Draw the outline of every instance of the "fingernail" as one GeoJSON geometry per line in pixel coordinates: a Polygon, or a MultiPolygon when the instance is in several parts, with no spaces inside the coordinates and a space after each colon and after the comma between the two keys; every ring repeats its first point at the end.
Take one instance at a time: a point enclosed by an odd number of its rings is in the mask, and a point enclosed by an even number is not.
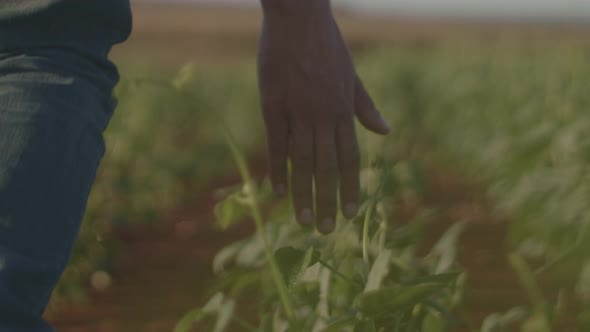
{"type": "Polygon", "coordinates": [[[354,203],[348,203],[345,207],[344,211],[344,215],[347,219],[351,219],[357,216],[357,205],[354,203]]]}
{"type": "Polygon", "coordinates": [[[310,209],[307,208],[302,210],[299,216],[299,220],[301,224],[306,225],[311,225],[313,222],[313,213],[311,209],[310,209]]]}
{"type": "Polygon", "coordinates": [[[280,196],[284,196],[286,193],[286,186],[283,184],[278,184],[277,186],[276,184],[275,191],[276,195],[280,196]]]}
{"type": "Polygon", "coordinates": [[[318,227],[318,229],[321,233],[326,234],[327,234],[331,233],[334,229],[335,226],[334,221],[332,218],[325,218],[320,224],[318,227]]]}

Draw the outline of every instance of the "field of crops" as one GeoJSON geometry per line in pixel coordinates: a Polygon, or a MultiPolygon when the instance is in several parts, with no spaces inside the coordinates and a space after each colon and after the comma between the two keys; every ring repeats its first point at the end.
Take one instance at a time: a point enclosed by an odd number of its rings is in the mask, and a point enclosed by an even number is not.
{"type": "MultiPolygon", "coordinates": [[[[52,303],[63,327],[68,318],[58,314],[72,298],[83,298],[89,281],[95,291],[116,283],[117,260],[129,245],[120,237],[121,230],[141,233],[141,229],[153,229],[179,211],[188,211],[207,197],[216,196],[217,204],[203,204],[215,214],[215,223],[199,220],[201,232],[219,237],[228,228],[226,247],[208,262],[217,276],[190,287],[202,288],[191,307],[183,308],[174,319],[175,331],[237,331],[484,331],[565,332],[590,330],[590,215],[585,211],[590,197],[588,165],[590,158],[590,116],[586,113],[590,103],[586,90],[590,82],[590,46],[580,42],[493,40],[431,39],[414,42],[361,45],[356,50],[359,73],[386,118],[393,124],[393,133],[384,139],[359,131],[363,153],[363,208],[353,223],[340,220],[335,234],[325,237],[296,225],[288,200],[274,200],[263,177],[264,140],[252,58],[223,66],[134,64],[123,56],[122,81],[117,90],[120,106],[106,135],[108,150],[92,194],[77,250],[52,303]],[[506,238],[496,238],[498,260],[505,261],[519,295],[501,312],[482,312],[468,306],[471,283],[477,274],[460,257],[474,261],[459,240],[471,223],[484,223],[489,219],[510,221],[506,238]],[[448,186],[435,186],[432,179],[443,176],[474,185],[461,188],[461,197],[472,197],[489,209],[485,212],[450,211],[454,197],[448,186]]],[[[486,242],[493,232],[476,234],[472,242],[486,242]]],[[[108,324],[95,331],[124,331],[108,324]]],[[[190,228],[177,227],[176,232],[197,232],[190,228]]],[[[493,273],[494,267],[482,267],[484,273],[493,273]]],[[[126,330],[139,329],[141,325],[126,325],[126,330]]],[[[498,287],[505,282],[498,273],[498,287]]],[[[168,331],[157,326],[153,331],[168,331]]]]}

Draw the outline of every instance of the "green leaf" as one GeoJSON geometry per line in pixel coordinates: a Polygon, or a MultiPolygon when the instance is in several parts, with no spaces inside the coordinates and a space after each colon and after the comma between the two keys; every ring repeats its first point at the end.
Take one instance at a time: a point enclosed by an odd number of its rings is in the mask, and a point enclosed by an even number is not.
{"type": "Polygon", "coordinates": [[[344,317],[330,323],[328,323],[329,325],[321,332],[339,332],[343,331],[343,328],[347,327],[351,327],[353,323],[357,321],[354,315],[351,315],[344,317]]]}
{"type": "Polygon", "coordinates": [[[218,274],[224,271],[229,264],[234,260],[236,255],[240,252],[244,244],[242,240],[231,244],[221,249],[215,256],[213,260],[213,269],[214,273],[218,274]]]}
{"type": "Polygon", "coordinates": [[[226,330],[230,323],[231,323],[235,308],[235,301],[231,300],[227,300],[217,311],[217,320],[214,327],[213,332],[222,332],[226,331],[226,330]]]}
{"type": "Polygon", "coordinates": [[[388,171],[386,176],[384,176],[383,181],[383,195],[388,196],[394,196],[398,191],[400,187],[400,182],[396,175],[394,174],[390,171],[388,171]]]}
{"type": "Polygon", "coordinates": [[[583,303],[589,305],[590,303],[590,261],[584,264],[580,273],[577,284],[575,289],[578,299],[583,303]]]}
{"type": "Polygon", "coordinates": [[[223,304],[224,300],[224,294],[222,293],[217,293],[203,306],[202,310],[207,313],[215,312],[216,311],[220,309],[223,304]]]}
{"type": "Polygon", "coordinates": [[[214,212],[216,219],[216,223],[221,229],[225,230],[238,223],[245,219],[249,212],[249,208],[243,204],[236,192],[225,199],[216,204],[214,208],[214,212]]]}
{"type": "Polygon", "coordinates": [[[392,314],[408,307],[419,303],[425,299],[431,296],[447,286],[442,283],[424,283],[424,284],[402,287],[392,287],[384,288],[360,294],[354,302],[359,311],[370,317],[380,316],[386,314],[392,314]]]}
{"type": "Polygon", "coordinates": [[[425,192],[427,188],[427,184],[426,177],[424,170],[418,162],[414,161],[410,161],[408,167],[409,165],[409,170],[411,175],[411,179],[412,189],[418,192],[425,192]]]}
{"type": "Polygon", "coordinates": [[[357,323],[354,328],[354,332],[376,332],[376,329],[375,324],[373,320],[364,320],[357,323]]]}
{"type": "Polygon", "coordinates": [[[544,316],[548,313],[547,308],[547,301],[545,300],[543,292],[535,277],[533,272],[525,260],[519,254],[509,254],[509,262],[516,274],[522,286],[528,292],[529,299],[534,309],[536,315],[544,316]]]}
{"type": "Polygon", "coordinates": [[[289,326],[285,332],[299,332],[304,331],[306,330],[304,326],[305,324],[304,322],[298,321],[290,321],[289,324],[289,326]]]}
{"type": "Polygon", "coordinates": [[[454,321],[449,314],[443,314],[438,310],[431,307],[427,314],[423,317],[419,323],[421,328],[415,331],[441,332],[454,331],[453,327],[457,327],[453,323],[454,321]]]}
{"type": "Polygon", "coordinates": [[[516,307],[503,314],[497,313],[490,315],[486,317],[482,324],[481,332],[501,332],[506,330],[510,324],[525,319],[528,314],[527,310],[521,307],[516,307]]]}
{"type": "Polygon", "coordinates": [[[274,321],[272,313],[267,313],[262,317],[261,322],[261,331],[264,332],[273,332],[274,321]]]}
{"type": "Polygon", "coordinates": [[[425,276],[420,277],[412,279],[410,282],[404,283],[405,285],[428,283],[440,283],[448,285],[455,283],[457,279],[462,273],[456,272],[449,272],[447,273],[443,273],[425,276]]]}
{"type": "Polygon", "coordinates": [[[228,291],[228,294],[234,297],[240,296],[242,293],[260,286],[260,272],[255,270],[252,271],[239,271],[239,275],[231,285],[231,287],[228,291]]]}
{"type": "Polygon", "coordinates": [[[247,239],[241,249],[236,255],[235,261],[237,266],[244,267],[258,267],[264,262],[265,254],[265,244],[263,238],[259,236],[254,236],[247,239]]]}
{"type": "Polygon", "coordinates": [[[382,282],[389,272],[391,261],[392,251],[387,249],[380,252],[372,266],[368,276],[368,280],[364,291],[366,292],[375,290],[381,287],[382,282]]]}
{"type": "Polygon", "coordinates": [[[175,327],[174,332],[189,332],[193,324],[199,322],[209,315],[201,309],[193,309],[182,317],[175,327]]]}
{"type": "MultiPolygon", "coordinates": [[[[224,304],[224,295],[221,293],[217,293],[201,308],[194,309],[182,317],[175,327],[174,332],[187,332],[191,330],[192,325],[216,313],[223,308],[224,304]]],[[[216,332],[223,331],[221,330],[216,332]]]]}
{"type": "Polygon", "coordinates": [[[524,332],[551,332],[551,328],[547,317],[543,315],[539,314],[535,314],[535,315],[528,319],[523,325],[521,331],[524,332]]]}
{"type": "Polygon", "coordinates": [[[586,310],[579,313],[577,318],[579,331],[590,331],[590,309],[586,309],[586,310]]]}
{"type": "Polygon", "coordinates": [[[436,273],[442,273],[449,270],[455,262],[457,255],[457,247],[459,239],[465,228],[465,222],[459,222],[454,224],[446,231],[433,248],[430,254],[439,258],[438,263],[434,271],[436,273]]]}
{"type": "Polygon", "coordinates": [[[320,256],[320,254],[312,248],[310,248],[306,251],[299,250],[292,247],[285,247],[278,249],[275,253],[275,257],[280,271],[288,287],[292,287],[300,279],[307,268],[317,262],[320,256]]]}
{"type": "Polygon", "coordinates": [[[362,247],[363,259],[368,265],[369,261],[369,232],[373,219],[373,215],[376,209],[378,201],[376,198],[371,199],[364,218],[362,238],[362,247]]]}
{"type": "Polygon", "coordinates": [[[173,79],[172,84],[175,88],[180,89],[181,89],[187,85],[193,80],[195,73],[195,67],[193,63],[188,63],[182,67],[175,78],[173,79]]]}
{"type": "Polygon", "coordinates": [[[258,197],[257,198],[259,202],[264,202],[274,197],[274,193],[273,191],[271,182],[269,178],[265,178],[264,180],[258,187],[257,193],[258,197]]]}

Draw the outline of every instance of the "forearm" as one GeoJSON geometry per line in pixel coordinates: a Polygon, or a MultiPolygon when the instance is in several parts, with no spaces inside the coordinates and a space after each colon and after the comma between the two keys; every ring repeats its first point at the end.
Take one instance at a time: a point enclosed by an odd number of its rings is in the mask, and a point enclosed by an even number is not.
{"type": "Polygon", "coordinates": [[[261,0],[261,4],[264,12],[265,18],[273,20],[276,18],[283,21],[299,20],[308,17],[317,16],[331,16],[331,7],[330,0],[261,0]]]}

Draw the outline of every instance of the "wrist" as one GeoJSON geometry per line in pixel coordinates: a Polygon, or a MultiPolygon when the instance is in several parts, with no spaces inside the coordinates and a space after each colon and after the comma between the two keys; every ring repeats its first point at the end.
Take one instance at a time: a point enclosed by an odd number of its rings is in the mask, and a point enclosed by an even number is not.
{"type": "Polygon", "coordinates": [[[278,27],[295,27],[312,22],[316,23],[329,22],[333,19],[330,0],[261,0],[265,20],[265,24],[278,27]]]}

